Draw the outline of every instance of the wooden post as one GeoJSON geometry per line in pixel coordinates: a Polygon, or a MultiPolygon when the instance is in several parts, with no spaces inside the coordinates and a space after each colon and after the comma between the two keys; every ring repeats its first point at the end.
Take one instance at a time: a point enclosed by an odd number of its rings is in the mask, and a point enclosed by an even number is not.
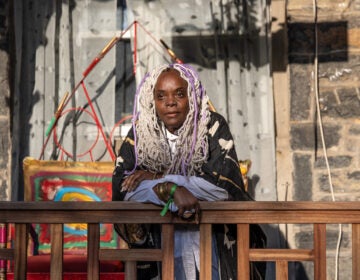
{"type": "Polygon", "coordinates": [[[88,226],[87,247],[87,265],[88,279],[91,280],[99,280],[99,260],[100,238],[100,233],[99,224],[95,223],[89,223],[88,226]]]}
{"type": "Polygon", "coordinates": [[[200,280],[203,280],[212,279],[212,229],[211,224],[201,224],[200,227],[200,280]]]}
{"type": "Polygon", "coordinates": [[[174,225],[172,224],[163,224],[162,227],[162,251],[163,255],[162,260],[162,279],[174,279],[174,225]]]}
{"type": "Polygon", "coordinates": [[[15,235],[14,256],[14,280],[21,280],[26,279],[27,265],[27,244],[28,246],[27,239],[28,228],[27,224],[15,224],[15,235]]]}
{"type": "MultiPolygon", "coordinates": [[[[288,57],[287,14],[287,0],[272,0],[271,3],[271,32],[271,46],[272,51],[271,56],[272,60],[271,63],[273,87],[274,109],[274,114],[276,126],[276,164],[277,196],[279,201],[286,201],[291,195],[288,191],[288,187],[293,181],[292,176],[293,170],[292,159],[292,155],[289,141],[290,137],[290,79],[288,57]]],[[[283,232],[287,231],[286,225],[279,225],[283,232]]],[[[289,189],[290,192],[293,190],[289,189]]]]}
{"type": "Polygon", "coordinates": [[[137,262],[135,261],[126,261],[125,264],[125,279],[134,280],[138,279],[137,278],[137,262]]]}
{"type": "Polygon", "coordinates": [[[237,238],[238,242],[237,247],[237,278],[240,279],[250,279],[250,273],[249,252],[250,241],[249,228],[249,224],[238,224],[237,227],[237,238]]]}
{"type": "Polygon", "coordinates": [[[52,224],[50,225],[51,237],[51,254],[50,275],[50,279],[53,280],[62,280],[63,278],[63,224],[52,224]]]}
{"type": "Polygon", "coordinates": [[[352,279],[360,279],[360,231],[360,224],[352,224],[352,279]]]}
{"type": "Polygon", "coordinates": [[[276,280],[288,280],[288,262],[285,260],[281,260],[283,261],[276,261],[276,280]]]}
{"type": "Polygon", "coordinates": [[[321,280],[326,280],[326,224],[314,224],[314,279],[321,280]]]}

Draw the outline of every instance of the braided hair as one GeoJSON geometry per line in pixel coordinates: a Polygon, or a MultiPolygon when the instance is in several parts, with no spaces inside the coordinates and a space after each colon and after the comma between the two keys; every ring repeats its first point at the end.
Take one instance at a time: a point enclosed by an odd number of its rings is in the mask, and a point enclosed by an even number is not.
{"type": "Polygon", "coordinates": [[[184,64],[172,64],[168,65],[161,65],[145,75],[138,88],[135,97],[133,117],[133,123],[136,165],[153,172],[162,172],[165,174],[180,174],[186,176],[191,176],[201,171],[201,167],[208,157],[208,140],[207,136],[208,130],[207,126],[210,119],[210,114],[208,106],[208,97],[195,71],[191,66],[184,64]],[[178,71],[180,75],[187,83],[187,90],[189,106],[189,112],[184,122],[178,131],[177,147],[181,146],[172,157],[168,143],[164,133],[164,125],[157,116],[155,107],[154,96],[154,89],[159,75],[169,69],[174,69],[178,71]]]}

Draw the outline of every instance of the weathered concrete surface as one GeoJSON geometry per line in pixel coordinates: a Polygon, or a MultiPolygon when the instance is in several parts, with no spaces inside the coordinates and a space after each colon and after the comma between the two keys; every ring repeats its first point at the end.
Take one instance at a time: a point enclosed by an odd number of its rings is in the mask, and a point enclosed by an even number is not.
{"type": "Polygon", "coordinates": [[[10,199],[10,152],[11,148],[10,133],[10,85],[8,71],[9,56],[8,49],[8,15],[7,17],[8,10],[7,1],[0,1],[0,14],[1,18],[0,23],[0,201],[10,199]]]}

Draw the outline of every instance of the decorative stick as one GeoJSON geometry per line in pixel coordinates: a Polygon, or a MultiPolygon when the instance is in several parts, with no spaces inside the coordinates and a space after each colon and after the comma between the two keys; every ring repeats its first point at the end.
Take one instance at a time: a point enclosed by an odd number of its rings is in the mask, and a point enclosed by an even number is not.
{"type": "Polygon", "coordinates": [[[65,102],[69,94],[69,92],[66,92],[61,101],[58,107],[56,112],[52,118],[46,131],[45,136],[47,137],[49,135],[53,128],[56,122],[60,116],[65,104],[65,102]]]}
{"type": "Polygon", "coordinates": [[[177,57],[172,49],[161,39],[160,40],[160,41],[167,51],[168,53],[174,61],[180,64],[184,63],[177,57]]]}
{"type": "Polygon", "coordinates": [[[95,58],[85,71],[83,72],[83,76],[86,77],[97,64],[106,54],[120,39],[122,37],[118,37],[114,36],[112,39],[103,49],[95,58]]]}

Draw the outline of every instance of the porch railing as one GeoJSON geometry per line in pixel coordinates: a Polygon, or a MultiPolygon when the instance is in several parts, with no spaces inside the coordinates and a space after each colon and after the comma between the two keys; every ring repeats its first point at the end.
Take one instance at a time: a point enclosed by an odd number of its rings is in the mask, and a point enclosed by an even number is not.
{"type": "MultiPolygon", "coordinates": [[[[154,205],[129,202],[0,202],[0,223],[10,223],[15,224],[15,238],[13,248],[0,249],[0,259],[14,260],[14,279],[26,279],[27,259],[27,241],[29,225],[33,223],[51,224],[51,257],[50,274],[52,280],[62,279],[63,239],[63,224],[68,223],[84,223],[88,225],[88,240],[87,269],[88,279],[94,280],[99,278],[99,260],[122,260],[125,264],[125,276],[127,280],[136,279],[136,261],[161,261],[163,279],[173,279],[174,271],[174,248],[173,243],[174,223],[188,223],[169,213],[163,217],[159,216],[160,208],[154,205]],[[100,249],[100,223],[156,223],[162,225],[162,249],[100,249]]],[[[250,267],[250,262],[263,261],[271,261],[276,263],[276,279],[288,279],[288,262],[299,261],[312,261],[314,265],[314,280],[326,279],[326,224],[352,224],[352,279],[360,279],[360,202],[201,202],[200,241],[200,280],[211,279],[211,230],[212,224],[237,224],[238,279],[249,279],[250,267]],[[249,244],[249,224],[313,224],[314,239],[313,248],[305,249],[250,249],[249,244]]]]}

